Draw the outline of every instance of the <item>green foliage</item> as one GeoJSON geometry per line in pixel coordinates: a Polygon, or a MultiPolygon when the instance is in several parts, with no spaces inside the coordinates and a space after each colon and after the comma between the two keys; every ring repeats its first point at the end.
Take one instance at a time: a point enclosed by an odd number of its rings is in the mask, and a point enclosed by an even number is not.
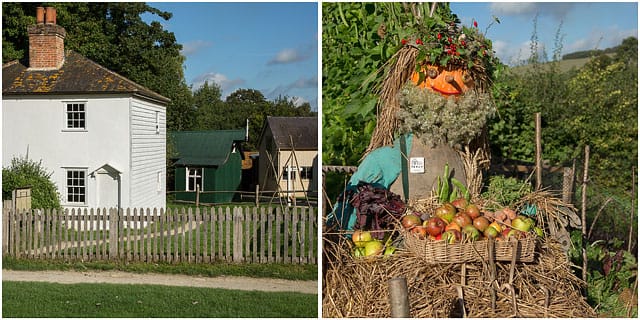
{"type": "MultiPolygon", "coordinates": [[[[614,238],[609,241],[598,240],[592,243],[585,243],[587,258],[587,284],[587,300],[593,306],[598,306],[598,311],[604,315],[614,317],[628,317],[624,301],[621,297],[624,290],[634,292],[638,274],[637,258],[627,251],[621,249],[622,241],[614,238]]],[[[571,232],[571,238],[574,245],[568,254],[573,263],[579,266],[583,266],[582,253],[582,237],[580,231],[571,232]]],[[[631,314],[637,318],[637,303],[631,314]]]]}
{"type": "Polygon", "coordinates": [[[504,207],[510,207],[532,191],[532,187],[529,181],[522,181],[516,178],[497,175],[489,177],[489,183],[482,195],[482,197],[496,203],[496,208],[491,207],[488,209],[496,209],[504,207]]]}
{"type": "Polygon", "coordinates": [[[3,200],[11,199],[13,190],[20,187],[31,187],[31,200],[32,208],[53,208],[57,209],[61,208],[60,203],[59,194],[56,186],[50,179],[52,173],[47,173],[41,162],[36,162],[25,157],[23,158],[13,158],[9,167],[2,170],[2,192],[3,200]]]}
{"type": "Polygon", "coordinates": [[[399,94],[400,106],[401,108],[397,114],[397,118],[401,123],[401,130],[415,133],[425,145],[448,144],[453,147],[458,144],[465,145],[469,143],[481,133],[487,122],[495,113],[495,108],[490,94],[472,90],[462,94],[455,99],[446,97],[428,90],[422,89],[412,83],[407,83],[399,94]]]}
{"type": "MultiPolygon", "coordinates": [[[[183,46],[176,42],[174,34],[164,29],[160,22],[154,21],[148,24],[141,19],[142,15],[149,13],[165,21],[171,19],[171,13],[158,10],[142,2],[121,2],[99,3],[65,2],[52,4],[57,10],[57,24],[66,29],[65,48],[73,50],[109,69],[166,97],[171,99],[167,112],[167,126],[169,130],[188,130],[195,119],[191,93],[185,81],[182,65],[185,59],[180,52],[183,46]]],[[[35,23],[36,8],[41,3],[11,3],[3,2],[3,63],[16,59],[24,58],[28,50],[28,38],[26,27],[35,23]]]]}

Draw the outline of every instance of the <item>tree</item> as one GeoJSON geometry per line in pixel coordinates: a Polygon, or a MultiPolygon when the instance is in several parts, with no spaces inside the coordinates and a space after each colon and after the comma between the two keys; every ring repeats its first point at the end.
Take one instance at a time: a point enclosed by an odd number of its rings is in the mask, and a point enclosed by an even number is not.
{"type": "MultiPolygon", "coordinates": [[[[171,13],[158,10],[144,3],[94,3],[66,2],[55,4],[57,15],[57,23],[66,29],[65,47],[81,54],[103,66],[171,99],[167,112],[167,125],[169,130],[183,130],[191,128],[194,118],[194,113],[191,92],[185,81],[182,66],[185,58],[179,53],[183,46],[178,44],[173,33],[163,29],[160,22],[154,21],[147,25],[140,16],[148,12],[166,21],[171,18],[171,13]]],[[[3,62],[24,58],[28,52],[28,38],[26,27],[35,23],[35,14],[38,3],[3,3],[3,62]]]]}
{"type": "Polygon", "coordinates": [[[207,81],[193,93],[194,97],[195,117],[195,130],[215,130],[222,129],[223,124],[226,123],[225,117],[227,113],[223,111],[224,105],[221,96],[222,94],[220,86],[214,83],[210,85],[207,81]]]}
{"type": "Polygon", "coordinates": [[[23,158],[12,158],[10,167],[2,169],[2,188],[3,200],[11,199],[13,190],[20,187],[31,186],[32,204],[32,208],[43,209],[53,208],[57,209],[61,208],[60,203],[59,194],[56,186],[50,178],[52,173],[47,173],[41,162],[36,162],[25,157],[23,158]]]}

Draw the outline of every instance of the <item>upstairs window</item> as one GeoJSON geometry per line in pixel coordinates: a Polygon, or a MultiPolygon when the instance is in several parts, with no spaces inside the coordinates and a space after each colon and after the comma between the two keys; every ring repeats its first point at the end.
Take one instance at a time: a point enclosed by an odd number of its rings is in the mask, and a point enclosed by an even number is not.
{"type": "Polygon", "coordinates": [[[297,174],[298,170],[297,167],[292,167],[284,166],[282,170],[283,174],[282,175],[282,180],[288,180],[295,181],[296,179],[297,174]]]}
{"type": "Polygon", "coordinates": [[[311,180],[313,177],[313,168],[309,166],[302,166],[300,170],[300,178],[303,179],[311,180]]]}
{"type": "Polygon", "coordinates": [[[82,130],[86,129],[86,108],[85,103],[77,103],[66,103],[65,113],[66,125],[65,129],[74,130],[82,130]]]}

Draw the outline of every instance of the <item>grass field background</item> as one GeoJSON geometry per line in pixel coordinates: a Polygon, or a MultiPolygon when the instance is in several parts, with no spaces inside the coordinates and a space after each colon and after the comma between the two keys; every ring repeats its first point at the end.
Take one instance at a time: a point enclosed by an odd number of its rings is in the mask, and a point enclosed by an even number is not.
{"type": "Polygon", "coordinates": [[[80,318],[85,317],[98,318],[135,318],[140,317],[189,318],[233,318],[246,317],[290,318],[301,317],[318,318],[317,295],[296,293],[245,291],[205,288],[178,287],[155,285],[82,284],[59,284],[35,282],[22,282],[2,281],[2,317],[35,318],[45,317],[60,318],[80,318]]]}

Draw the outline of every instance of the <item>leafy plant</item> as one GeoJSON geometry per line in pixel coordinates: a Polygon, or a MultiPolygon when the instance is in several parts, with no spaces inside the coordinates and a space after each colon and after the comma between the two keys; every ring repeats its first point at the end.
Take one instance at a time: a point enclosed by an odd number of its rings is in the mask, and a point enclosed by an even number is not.
{"type": "Polygon", "coordinates": [[[376,187],[371,184],[360,182],[357,187],[357,193],[353,194],[350,201],[351,205],[356,208],[357,218],[355,228],[372,231],[372,236],[378,239],[384,239],[384,233],[382,230],[392,229],[394,221],[398,221],[404,212],[406,207],[400,196],[384,188],[376,187]]]}
{"type": "MultiPolygon", "coordinates": [[[[637,258],[627,251],[620,248],[624,242],[615,238],[610,241],[598,240],[592,243],[585,243],[588,264],[587,269],[587,298],[590,304],[596,308],[602,315],[617,317],[628,317],[625,303],[621,298],[621,294],[626,291],[637,292],[637,285],[638,267],[637,258]]],[[[573,263],[577,265],[582,265],[582,237],[580,231],[573,231],[571,235],[572,241],[575,245],[568,253],[573,263]]],[[[637,317],[637,305],[633,311],[635,317],[637,317]]]]}
{"type": "Polygon", "coordinates": [[[530,182],[521,180],[511,177],[507,177],[500,175],[490,176],[488,187],[485,192],[483,192],[482,197],[493,201],[499,206],[494,209],[511,206],[519,200],[525,195],[531,192],[532,188],[530,182]]]}
{"type": "Polygon", "coordinates": [[[11,199],[13,190],[20,187],[31,187],[32,201],[31,199],[32,208],[61,208],[60,203],[59,194],[56,186],[50,178],[52,173],[48,173],[42,164],[42,161],[36,162],[26,157],[13,158],[9,167],[2,170],[2,190],[3,200],[11,199]]]}

